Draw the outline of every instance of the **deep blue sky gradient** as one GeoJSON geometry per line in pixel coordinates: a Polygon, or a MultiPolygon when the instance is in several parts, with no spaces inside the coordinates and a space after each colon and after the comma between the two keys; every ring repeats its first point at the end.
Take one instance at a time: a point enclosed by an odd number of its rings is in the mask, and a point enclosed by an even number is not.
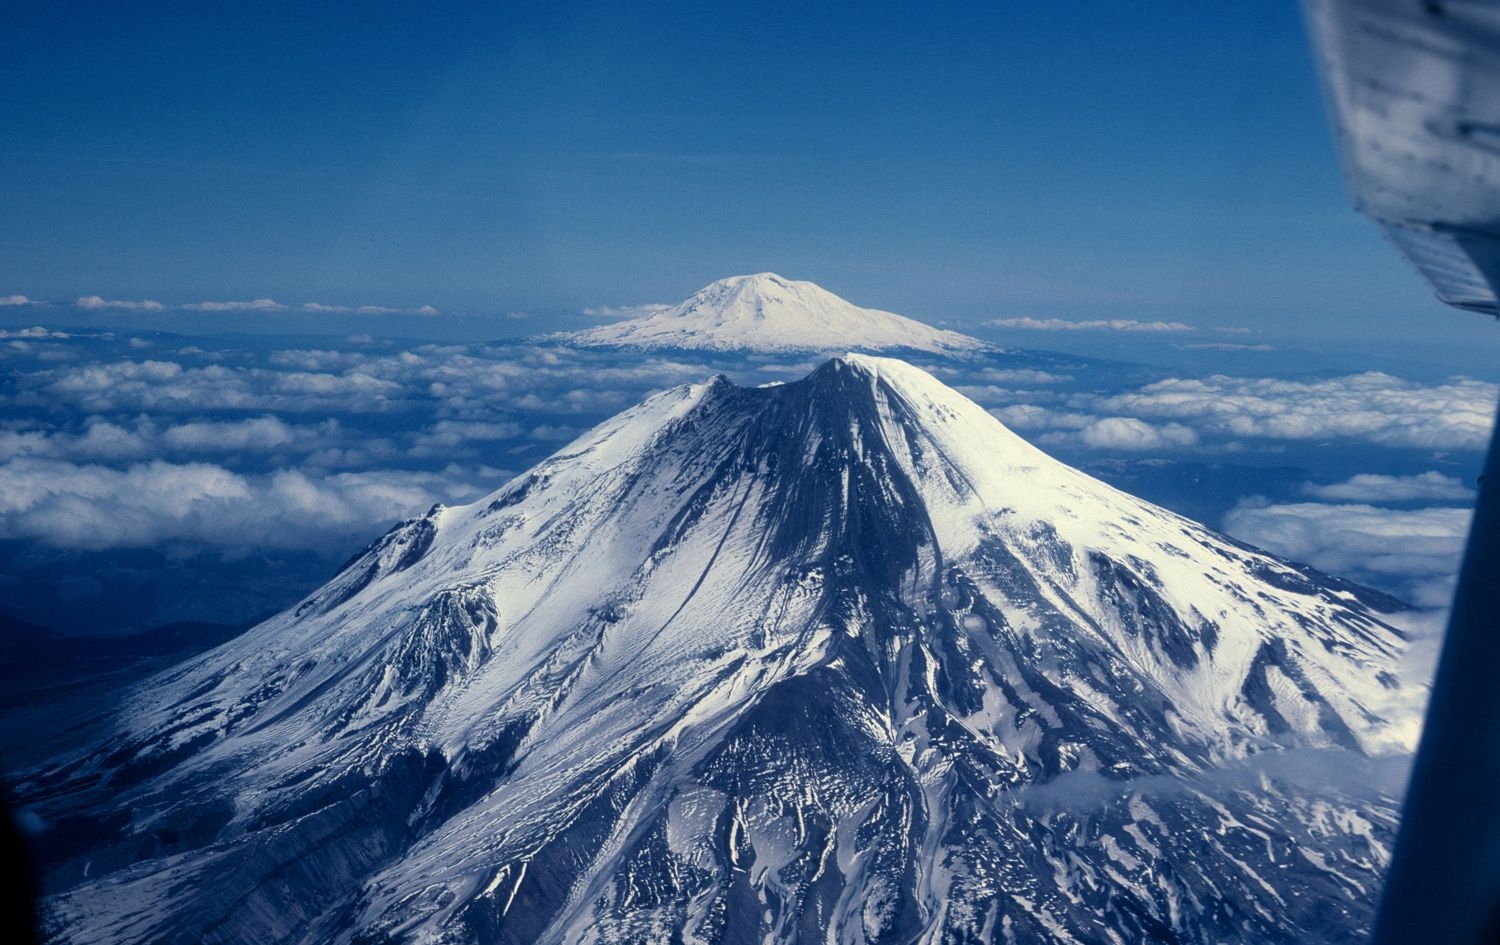
{"type": "MultiPolygon", "coordinates": [[[[1295,3],[1094,3],[620,4],[22,3],[0,15],[0,291],[67,303],[83,294],[169,303],[272,297],[282,302],[437,307],[450,317],[496,317],[491,334],[565,325],[582,307],[675,301],[716,277],[765,270],[813,280],[859,303],[957,323],[995,317],[1162,319],[1399,339],[1417,325],[1458,341],[1491,334],[1481,320],[1445,311],[1347,202],[1295,3]]],[[[225,329],[265,316],[218,316],[225,329]]]]}

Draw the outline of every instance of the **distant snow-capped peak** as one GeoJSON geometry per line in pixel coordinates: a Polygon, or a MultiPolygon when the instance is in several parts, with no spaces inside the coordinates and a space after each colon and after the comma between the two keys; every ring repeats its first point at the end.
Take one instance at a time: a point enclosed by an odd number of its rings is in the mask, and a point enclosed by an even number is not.
{"type": "Polygon", "coordinates": [[[555,337],[582,346],[774,351],[912,350],[946,354],[986,349],[991,346],[967,335],[937,328],[891,312],[859,307],[811,282],[786,279],[772,272],[726,278],[712,283],[685,300],[656,314],[555,337]]]}

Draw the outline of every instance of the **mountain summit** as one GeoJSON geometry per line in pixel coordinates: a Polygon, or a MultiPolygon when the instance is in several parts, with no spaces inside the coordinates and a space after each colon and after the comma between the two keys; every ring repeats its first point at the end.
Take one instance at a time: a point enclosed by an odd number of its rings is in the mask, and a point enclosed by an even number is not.
{"type": "Polygon", "coordinates": [[[858,307],[811,282],[788,280],[770,272],[718,280],[673,307],[649,316],[555,336],[572,344],[588,346],[729,350],[821,352],[906,350],[948,354],[990,348],[982,341],[889,312],[858,307]]]}
{"type": "Polygon", "coordinates": [[[742,389],[721,377],[664,392],[596,428],[484,500],[401,523],[295,608],[141,686],[99,750],[35,775],[23,788],[45,817],[91,842],[53,870],[48,915],[56,942],[946,943],[1305,942],[1355,940],[1367,928],[1394,821],[1394,803],[1360,766],[1409,740],[1384,720],[1403,695],[1392,672],[1405,642],[1390,620],[1399,603],[1251,549],[1055,462],[935,378],[900,361],[849,355],[789,385],[742,389]]]}

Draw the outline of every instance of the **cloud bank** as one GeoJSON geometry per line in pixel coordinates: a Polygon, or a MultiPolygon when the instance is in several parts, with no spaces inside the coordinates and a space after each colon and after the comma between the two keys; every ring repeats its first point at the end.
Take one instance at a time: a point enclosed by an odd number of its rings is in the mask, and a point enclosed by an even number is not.
{"type": "Polygon", "coordinates": [[[992,320],[982,323],[989,327],[1016,329],[1035,331],[1105,331],[1128,332],[1189,332],[1198,330],[1192,326],[1179,322],[1153,321],[1148,322],[1126,319],[1090,320],[1073,321],[1053,318],[1043,319],[1028,317],[1016,317],[992,320]]]}
{"type": "Polygon", "coordinates": [[[182,305],[183,309],[188,311],[211,312],[279,312],[286,311],[288,307],[269,298],[261,298],[256,300],[238,301],[206,301],[182,305]]]}
{"type": "Polygon", "coordinates": [[[159,302],[152,300],[107,300],[97,295],[80,296],[75,303],[78,308],[88,311],[99,311],[109,309],[132,311],[161,312],[166,310],[166,306],[159,302]]]}
{"type": "Polygon", "coordinates": [[[580,313],[585,316],[611,319],[624,319],[644,317],[669,309],[671,305],[663,303],[650,303],[646,304],[622,306],[601,306],[584,308],[580,313]]]}
{"type": "Polygon", "coordinates": [[[1399,476],[1372,474],[1358,474],[1342,482],[1324,485],[1309,484],[1304,490],[1308,495],[1325,500],[1361,502],[1472,501],[1477,493],[1457,478],[1434,471],[1429,471],[1415,475],[1399,476]]]}
{"type": "Polygon", "coordinates": [[[119,468],[49,459],[21,458],[0,464],[0,539],[32,540],[61,549],[93,551],[123,547],[146,548],[172,543],[200,544],[230,551],[312,548],[331,551],[372,536],[381,526],[425,510],[437,501],[464,501],[482,493],[457,470],[441,473],[389,471],[345,473],[320,478],[292,468],[265,475],[243,475],[211,463],[172,463],[156,459],[119,468]]]}
{"type": "Polygon", "coordinates": [[[1375,371],[1342,377],[1310,381],[1214,376],[1199,379],[1177,378],[1152,383],[1132,392],[1105,398],[1096,405],[1104,411],[1138,417],[1171,419],[1192,423],[1197,430],[1221,436],[1289,439],[1358,438],[1388,446],[1440,449],[1482,449],[1488,440],[1497,385],[1458,377],[1439,384],[1426,385],[1375,371]]]}
{"type": "Polygon", "coordinates": [[[1285,503],[1266,504],[1250,500],[1228,514],[1223,524],[1224,530],[1240,540],[1337,575],[1352,577],[1373,585],[1389,588],[1411,602],[1424,607],[1443,607],[1449,602],[1472,511],[1459,508],[1433,508],[1398,511],[1366,504],[1285,503]]]}

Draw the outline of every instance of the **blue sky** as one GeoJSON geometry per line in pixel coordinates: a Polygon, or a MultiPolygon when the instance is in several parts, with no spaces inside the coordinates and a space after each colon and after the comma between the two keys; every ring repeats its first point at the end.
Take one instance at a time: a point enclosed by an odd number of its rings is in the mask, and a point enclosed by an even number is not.
{"type": "MultiPolygon", "coordinates": [[[[0,292],[70,304],[81,295],[179,305],[219,299],[412,309],[431,304],[447,317],[495,320],[457,333],[496,336],[553,327],[584,307],[674,301],[721,275],[767,270],[813,280],[859,303],[956,323],[996,317],[1147,318],[1401,340],[1415,333],[1464,346],[1487,334],[1481,320],[1446,312],[1347,203],[1295,4],[1099,3],[1072,4],[492,4],[372,7],[362,4],[11,4],[0,18],[0,206],[0,292]]],[[[395,312],[379,329],[438,337],[456,330],[395,312]]],[[[220,313],[192,327],[244,328],[254,314],[220,313]]]]}

